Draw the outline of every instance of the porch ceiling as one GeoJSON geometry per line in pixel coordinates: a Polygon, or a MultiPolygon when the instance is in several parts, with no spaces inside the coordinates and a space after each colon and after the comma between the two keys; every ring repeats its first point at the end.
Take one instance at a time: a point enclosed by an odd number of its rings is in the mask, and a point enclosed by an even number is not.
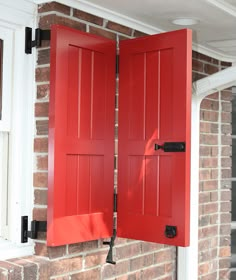
{"type": "MultiPolygon", "coordinates": [[[[236,60],[236,0],[144,0],[121,0],[117,1],[105,0],[59,0],[59,2],[66,4],[77,3],[78,7],[86,5],[92,7],[93,11],[96,7],[101,11],[105,11],[116,16],[116,19],[120,15],[123,20],[126,18],[129,21],[140,23],[140,22],[148,27],[150,27],[151,33],[174,30],[184,28],[191,28],[193,31],[193,38],[196,48],[208,50],[219,54],[223,57],[230,61],[236,60]],[[172,21],[179,18],[192,19],[196,20],[197,24],[191,26],[187,25],[180,26],[173,23],[172,21]]],[[[30,0],[36,3],[47,2],[44,0],[30,0]]]]}

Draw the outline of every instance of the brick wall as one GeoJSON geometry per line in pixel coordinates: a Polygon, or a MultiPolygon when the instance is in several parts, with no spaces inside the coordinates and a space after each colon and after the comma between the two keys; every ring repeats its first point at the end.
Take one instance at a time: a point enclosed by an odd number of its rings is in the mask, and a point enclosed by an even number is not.
{"type": "MultiPolygon", "coordinates": [[[[230,247],[231,197],[230,184],[229,179],[231,175],[231,102],[231,97],[232,91],[230,89],[210,95],[202,101],[200,115],[200,171],[199,175],[200,179],[199,208],[199,279],[204,280],[229,279],[230,253],[230,247]]],[[[231,64],[225,63],[197,53],[193,51],[193,79],[194,81],[219,71],[231,64]]]]}
{"type": "MultiPolygon", "coordinates": [[[[46,247],[45,234],[41,233],[35,244],[36,255],[27,257],[0,262],[0,280],[21,279],[30,280],[59,279],[63,280],[76,279],[89,279],[100,280],[104,279],[129,280],[139,279],[144,280],[154,279],[163,280],[176,280],[176,248],[164,245],[117,238],[114,250],[114,255],[117,262],[116,266],[105,263],[108,247],[103,245],[103,240],[99,240],[53,248],[46,247]]],[[[201,110],[200,185],[199,250],[199,279],[204,280],[228,279],[228,274],[230,247],[230,221],[229,206],[230,192],[228,180],[230,173],[230,129],[231,91],[224,91],[210,96],[202,102],[201,110]]],[[[34,171],[34,203],[33,218],[39,220],[46,220],[47,200],[48,118],[48,107],[50,95],[49,86],[50,63],[49,58],[49,42],[44,42],[42,47],[38,51],[38,59],[36,73],[37,93],[35,103],[35,128],[34,151],[35,162],[34,171]]],[[[143,33],[87,13],[53,2],[39,7],[39,26],[44,29],[49,29],[51,24],[58,23],[115,40],[145,35],[143,33]]],[[[193,79],[196,80],[202,77],[213,73],[228,65],[197,53],[193,52],[193,79]]]]}

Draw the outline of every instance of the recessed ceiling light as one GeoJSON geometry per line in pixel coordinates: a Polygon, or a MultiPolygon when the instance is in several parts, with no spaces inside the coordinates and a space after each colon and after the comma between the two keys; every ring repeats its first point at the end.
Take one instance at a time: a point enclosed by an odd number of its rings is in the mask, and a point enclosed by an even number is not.
{"type": "Polygon", "coordinates": [[[199,20],[191,18],[179,18],[172,20],[172,23],[176,25],[187,26],[189,26],[194,25],[199,23],[199,20]]]}

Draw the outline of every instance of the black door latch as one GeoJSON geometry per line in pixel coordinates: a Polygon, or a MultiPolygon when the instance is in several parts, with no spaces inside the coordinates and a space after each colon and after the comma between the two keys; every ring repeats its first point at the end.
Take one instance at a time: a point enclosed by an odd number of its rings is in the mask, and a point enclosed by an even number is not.
{"type": "Polygon", "coordinates": [[[154,146],[154,150],[158,150],[161,149],[165,151],[163,152],[185,152],[185,142],[165,142],[164,145],[160,146],[162,145],[156,144],[154,146]]]}
{"type": "Polygon", "coordinates": [[[165,231],[165,236],[168,238],[174,238],[177,234],[177,227],[175,226],[171,226],[167,225],[165,231]]]}

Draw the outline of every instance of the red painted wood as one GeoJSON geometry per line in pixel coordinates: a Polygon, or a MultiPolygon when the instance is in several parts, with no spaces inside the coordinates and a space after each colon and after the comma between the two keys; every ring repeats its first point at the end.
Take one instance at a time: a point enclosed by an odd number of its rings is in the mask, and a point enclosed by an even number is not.
{"type": "Polygon", "coordinates": [[[120,42],[119,120],[118,175],[118,236],[179,246],[189,246],[189,240],[190,155],[191,93],[191,30],[181,30],[130,40],[124,40],[120,42]],[[154,150],[154,144],[161,144],[165,142],[186,142],[186,152],[177,153],[154,150]],[[177,237],[170,239],[165,236],[165,229],[166,225],[177,227],[177,237]]]}
{"type": "Polygon", "coordinates": [[[114,144],[114,105],[115,83],[115,42],[107,39],[98,37],[69,28],[56,25],[51,29],[51,65],[49,129],[49,171],[48,194],[48,216],[47,245],[54,246],[97,239],[111,236],[113,223],[113,194],[114,144]]]}

